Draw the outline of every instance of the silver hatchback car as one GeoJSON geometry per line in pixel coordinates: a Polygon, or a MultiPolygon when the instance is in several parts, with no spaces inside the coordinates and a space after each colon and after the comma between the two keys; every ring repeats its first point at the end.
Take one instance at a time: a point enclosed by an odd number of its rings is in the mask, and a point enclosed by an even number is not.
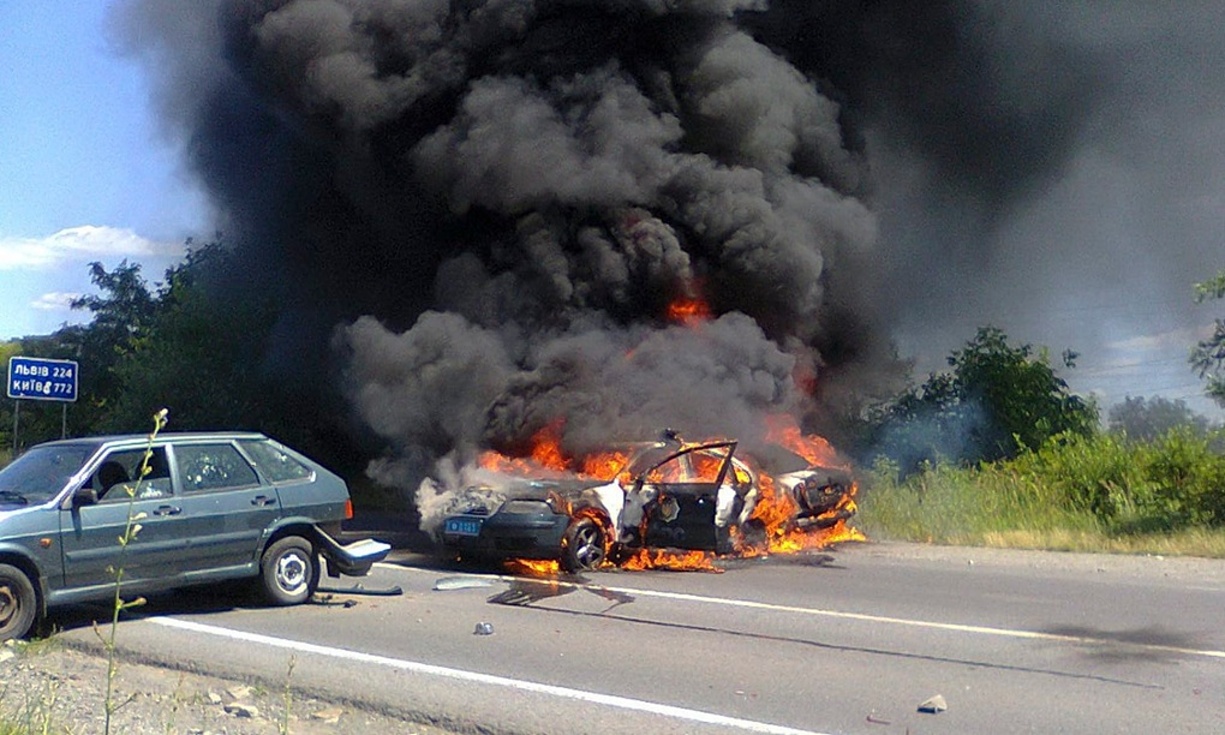
{"type": "Polygon", "coordinates": [[[251,578],[271,604],[288,605],[307,601],[318,585],[323,557],[329,576],[361,576],[389,553],[389,545],[368,539],[343,545],[336,540],[342,521],[352,517],[352,505],[345,481],[317,463],[260,433],[163,433],[151,441],[146,435],[83,438],[49,442],[32,447],[0,471],[0,640],[25,636],[52,606],[112,597],[118,569],[122,569],[123,596],[223,580],[251,578]],[[125,548],[119,542],[130,517],[140,518],[140,530],[125,548]]]}

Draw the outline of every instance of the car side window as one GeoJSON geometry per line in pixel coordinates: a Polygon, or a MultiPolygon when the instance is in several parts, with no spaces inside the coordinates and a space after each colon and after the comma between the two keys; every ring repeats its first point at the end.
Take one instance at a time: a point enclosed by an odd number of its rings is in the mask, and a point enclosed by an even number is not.
{"type": "Polygon", "coordinates": [[[142,475],[142,469],[145,465],[145,449],[120,450],[109,453],[95,471],[90,480],[91,486],[97,493],[100,501],[105,502],[127,501],[133,497],[140,499],[172,496],[173,492],[165,448],[156,446],[150,452],[147,465],[148,471],[142,475]]]}
{"type": "Polygon", "coordinates": [[[653,484],[704,483],[709,484],[717,481],[720,471],[727,459],[728,452],[726,448],[698,449],[680,454],[652,468],[645,478],[647,482],[653,484]]]}
{"type": "Polygon", "coordinates": [[[234,446],[227,444],[190,444],[175,447],[175,460],[185,492],[216,490],[258,485],[259,481],[255,472],[234,446]]]}
{"type": "Polygon", "coordinates": [[[256,466],[268,480],[275,483],[309,479],[313,475],[313,471],[294,458],[273,442],[264,440],[238,442],[242,448],[254,462],[256,466]]]}

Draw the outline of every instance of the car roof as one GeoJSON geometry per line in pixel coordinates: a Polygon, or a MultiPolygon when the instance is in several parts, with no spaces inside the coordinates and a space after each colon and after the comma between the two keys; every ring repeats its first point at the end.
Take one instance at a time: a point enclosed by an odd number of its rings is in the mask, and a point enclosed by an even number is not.
{"type": "MultiPolygon", "coordinates": [[[[199,441],[264,440],[269,438],[262,433],[245,431],[214,431],[210,432],[161,432],[154,440],[154,444],[161,445],[168,443],[189,443],[199,441]]],[[[43,443],[38,446],[127,446],[132,445],[143,446],[151,440],[148,434],[115,434],[111,435],[90,436],[56,440],[43,443]]]]}

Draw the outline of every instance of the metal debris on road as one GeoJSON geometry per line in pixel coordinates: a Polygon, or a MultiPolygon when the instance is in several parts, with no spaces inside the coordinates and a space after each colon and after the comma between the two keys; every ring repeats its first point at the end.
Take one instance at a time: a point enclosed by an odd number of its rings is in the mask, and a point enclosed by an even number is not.
{"type": "Polygon", "coordinates": [[[918,707],[919,712],[934,714],[945,711],[949,708],[948,707],[945,698],[941,695],[937,694],[921,703],[918,707]]]}
{"type": "Polygon", "coordinates": [[[465,589],[491,587],[494,582],[490,579],[472,576],[454,576],[450,577],[439,578],[435,583],[432,589],[436,591],[445,591],[465,589]]]}

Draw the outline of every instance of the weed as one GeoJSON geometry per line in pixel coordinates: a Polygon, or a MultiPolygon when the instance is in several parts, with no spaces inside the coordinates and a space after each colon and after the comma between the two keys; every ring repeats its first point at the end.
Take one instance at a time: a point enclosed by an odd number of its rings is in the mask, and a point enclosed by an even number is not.
{"type": "Polygon", "coordinates": [[[292,706],[292,690],[291,686],[293,673],[296,662],[295,656],[290,656],[288,663],[286,677],[283,692],[283,710],[278,729],[280,735],[289,735],[289,724],[291,716],[292,706]]]}
{"type": "Polygon", "coordinates": [[[129,547],[136,539],[141,529],[141,522],[146,514],[134,512],[134,502],[145,479],[151,471],[150,461],[153,454],[153,444],[158,434],[166,425],[168,413],[167,409],[162,409],[153,416],[154,427],[149,435],[136,484],[122,486],[128,496],[128,510],[124,533],[119,536],[120,551],[118,565],[111,570],[115,577],[111,619],[108,632],[104,634],[95,622],[94,631],[102,643],[106,656],[107,664],[106,685],[104,701],[104,734],[110,735],[113,715],[135,697],[135,692],[122,702],[115,699],[114,683],[118,670],[118,660],[116,646],[116,638],[120,614],[125,610],[143,605],[146,598],[140,597],[130,600],[123,600],[122,593],[124,570],[123,561],[129,547]]]}

